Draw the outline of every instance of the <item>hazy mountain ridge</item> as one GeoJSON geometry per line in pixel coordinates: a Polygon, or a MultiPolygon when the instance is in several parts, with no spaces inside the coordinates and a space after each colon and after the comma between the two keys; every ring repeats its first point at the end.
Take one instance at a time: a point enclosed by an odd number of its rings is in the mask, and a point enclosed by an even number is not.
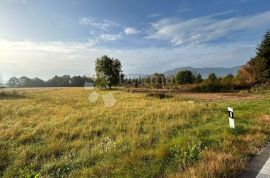
{"type": "Polygon", "coordinates": [[[219,77],[224,76],[230,74],[236,75],[238,70],[239,70],[240,66],[236,66],[236,67],[227,68],[223,67],[205,67],[201,68],[185,67],[176,68],[171,70],[169,70],[165,72],[164,73],[165,76],[174,75],[176,75],[178,71],[188,70],[194,73],[199,73],[201,74],[203,78],[207,78],[210,73],[214,73],[219,77]]]}

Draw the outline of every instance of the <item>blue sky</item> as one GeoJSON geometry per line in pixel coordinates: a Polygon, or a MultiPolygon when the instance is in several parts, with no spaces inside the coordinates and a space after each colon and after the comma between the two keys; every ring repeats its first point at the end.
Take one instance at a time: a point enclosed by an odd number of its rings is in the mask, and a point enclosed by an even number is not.
{"type": "Polygon", "coordinates": [[[123,69],[126,74],[162,72],[177,67],[189,66],[196,67],[229,67],[243,64],[254,55],[256,45],[261,39],[264,32],[270,28],[270,0],[210,0],[206,1],[194,0],[149,0],[145,1],[125,0],[48,0],[44,1],[38,0],[0,0],[0,73],[4,80],[12,76],[19,76],[26,75],[32,77],[36,76],[46,79],[56,74],[60,75],[65,74],[77,75],[81,74],[94,74],[94,62],[97,57],[107,54],[122,61],[123,69]]]}

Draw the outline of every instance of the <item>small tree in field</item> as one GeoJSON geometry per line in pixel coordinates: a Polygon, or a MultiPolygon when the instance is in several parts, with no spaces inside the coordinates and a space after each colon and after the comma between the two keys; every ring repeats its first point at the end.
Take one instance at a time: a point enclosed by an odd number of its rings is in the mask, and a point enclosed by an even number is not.
{"type": "Polygon", "coordinates": [[[101,57],[96,59],[96,64],[95,62],[96,67],[95,67],[97,79],[96,81],[96,85],[102,88],[106,88],[108,87],[111,89],[112,86],[115,86],[119,84],[121,79],[121,63],[118,59],[114,59],[105,55],[101,57]]]}
{"type": "Polygon", "coordinates": [[[176,75],[176,79],[177,83],[182,85],[187,84],[192,84],[194,80],[194,77],[191,71],[186,70],[184,71],[179,71],[176,75]]]}

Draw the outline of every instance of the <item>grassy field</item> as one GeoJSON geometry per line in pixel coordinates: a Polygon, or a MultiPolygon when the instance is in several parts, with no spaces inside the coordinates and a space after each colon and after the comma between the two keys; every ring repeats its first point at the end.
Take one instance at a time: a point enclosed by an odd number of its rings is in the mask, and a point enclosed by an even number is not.
{"type": "Polygon", "coordinates": [[[28,177],[32,176],[51,177],[181,177],[235,177],[244,170],[249,158],[269,141],[270,131],[270,93],[258,94],[252,94],[248,96],[226,95],[225,99],[218,94],[206,94],[206,98],[190,94],[183,95],[175,94],[171,97],[163,99],[148,97],[143,93],[130,93],[116,90],[110,91],[95,91],[102,95],[112,92],[117,102],[113,107],[105,107],[101,97],[94,103],[89,102],[88,97],[92,91],[79,88],[69,88],[71,89],[40,90],[8,92],[0,95],[0,177],[28,177]],[[228,106],[234,107],[235,113],[236,130],[230,130],[226,110],[228,106]]]}

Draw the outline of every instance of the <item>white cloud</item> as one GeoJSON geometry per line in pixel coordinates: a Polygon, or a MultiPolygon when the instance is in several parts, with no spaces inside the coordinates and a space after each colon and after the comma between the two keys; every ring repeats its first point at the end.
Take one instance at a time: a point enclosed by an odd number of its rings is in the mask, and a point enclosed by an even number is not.
{"type": "Polygon", "coordinates": [[[96,39],[99,41],[105,42],[118,40],[119,39],[123,36],[122,35],[121,33],[117,34],[102,34],[96,39]]]}
{"type": "Polygon", "coordinates": [[[97,44],[104,43],[112,41],[118,40],[122,38],[122,33],[117,33],[119,34],[103,34],[95,36],[91,39],[88,40],[89,44],[92,46],[96,45],[97,44]]]}
{"type": "MultiPolygon", "coordinates": [[[[256,45],[255,43],[240,44],[230,44],[215,46],[204,45],[200,44],[196,45],[189,45],[172,48],[163,47],[157,48],[152,47],[140,49],[126,49],[100,48],[94,47],[86,43],[64,42],[42,42],[20,41],[0,41],[0,70],[4,79],[14,76],[19,77],[25,75],[31,77],[40,77],[46,79],[56,75],[68,74],[73,75],[94,74],[94,67],[95,59],[100,56],[105,54],[121,60],[124,72],[127,74],[134,73],[148,73],[161,72],[181,66],[186,66],[201,67],[206,66],[210,67],[217,66],[233,66],[240,65],[246,62],[249,58],[253,56],[256,45]]],[[[103,37],[106,38],[110,39],[110,37],[103,37]]]]}
{"type": "Polygon", "coordinates": [[[155,13],[148,15],[148,18],[154,18],[162,16],[160,13],[155,13]]]}
{"type": "Polygon", "coordinates": [[[122,29],[123,31],[122,26],[112,21],[106,20],[97,20],[96,18],[90,17],[82,17],[81,19],[80,17],[79,23],[83,25],[92,27],[95,29],[91,29],[89,32],[91,36],[89,40],[88,40],[91,45],[93,46],[97,44],[104,43],[117,40],[122,38],[123,34],[122,29]],[[118,31],[118,33],[110,33],[110,31],[116,31],[114,30],[118,31]],[[116,28],[116,30],[115,27],[119,27],[121,28],[116,28]]]}
{"type": "Polygon", "coordinates": [[[124,34],[131,35],[136,34],[140,32],[136,29],[132,27],[128,27],[126,28],[125,28],[124,32],[126,33],[124,34]]]}
{"type": "Polygon", "coordinates": [[[99,20],[95,18],[91,17],[82,17],[79,19],[79,23],[83,25],[93,27],[97,29],[100,29],[105,31],[109,31],[110,28],[119,26],[120,25],[115,22],[108,20],[99,20]]]}
{"type": "Polygon", "coordinates": [[[185,20],[178,19],[173,17],[161,19],[151,24],[152,28],[152,32],[148,36],[147,38],[170,41],[174,45],[186,44],[201,43],[210,41],[218,39],[224,37],[232,32],[269,27],[270,15],[270,10],[262,13],[251,16],[246,16],[236,17],[224,19],[218,19],[217,16],[222,15],[222,13],[185,20]]]}

